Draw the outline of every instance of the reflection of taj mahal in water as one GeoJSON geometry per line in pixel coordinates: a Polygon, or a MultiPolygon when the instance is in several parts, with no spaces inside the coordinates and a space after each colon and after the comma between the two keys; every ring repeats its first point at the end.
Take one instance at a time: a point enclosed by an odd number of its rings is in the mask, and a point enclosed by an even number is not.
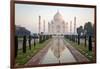
{"type": "Polygon", "coordinates": [[[52,19],[51,23],[47,24],[49,25],[48,30],[50,33],[51,34],[52,34],[55,35],[53,34],[57,35],[61,35],[62,34],[63,35],[66,31],[65,25],[65,21],[64,21],[62,16],[59,12],[59,10],[54,16],[53,21],[52,19]]]}

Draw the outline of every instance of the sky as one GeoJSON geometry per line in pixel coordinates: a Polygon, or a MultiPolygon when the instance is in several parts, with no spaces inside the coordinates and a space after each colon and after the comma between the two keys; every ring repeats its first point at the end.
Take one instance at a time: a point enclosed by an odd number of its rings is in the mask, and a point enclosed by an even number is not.
{"type": "Polygon", "coordinates": [[[93,23],[92,24],[94,23],[94,8],[85,8],[75,7],[71,7],[55,6],[51,6],[47,5],[49,6],[44,5],[46,6],[42,5],[34,5],[30,4],[32,5],[28,4],[15,4],[15,24],[20,26],[24,27],[33,33],[38,33],[38,26],[39,20],[39,16],[41,16],[41,31],[43,31],[43,21],[45,20],[46,33],[47,31],[48,33],[48,22],[52,22],[50,21],[53,20],[54,15],[58,12],[56,11],[59,11],[61,15],[62,15],[65,22],[68,22],[68,28],[70,28],[70,21],[72,21],[72,30],[74,27],[73,28],[74,24],[74,17],[76,17],[76,27],[79,27],[80,25],[84,26],[85,23],[89,21],[93,23]]]}

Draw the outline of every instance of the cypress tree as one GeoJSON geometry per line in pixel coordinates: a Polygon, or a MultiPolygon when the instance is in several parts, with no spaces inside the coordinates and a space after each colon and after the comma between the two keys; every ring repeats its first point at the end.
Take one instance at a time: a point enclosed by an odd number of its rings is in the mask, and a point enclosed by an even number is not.
{"type": "Polygon", "coordinates": [[[26,53],[26,36],[23,36],[23,53],[26,53]]]}
{"type": "Polygon", "coordinates": [[[15,36],[15,57],[16,59],[18,48],[18,38],[19,37],[15,36]]]}

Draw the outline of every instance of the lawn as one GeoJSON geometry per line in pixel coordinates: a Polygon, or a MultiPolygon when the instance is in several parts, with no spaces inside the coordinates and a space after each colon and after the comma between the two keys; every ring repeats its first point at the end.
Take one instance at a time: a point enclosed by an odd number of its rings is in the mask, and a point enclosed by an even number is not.
{"type": "Polygon", "coordinates": [[[76,49],[82,54],[88,58],[91,62],[95,61],[95,55],[93,51],[89,51],[88,48],[88,46],[85,46],[84,43],[82,43],[79,45],[75,42],[71,41],[67,39],[64,39],[68,42],[76,49]]]}
{"type": "Polygon", "coordinates": [[[51,39],[47,40],[44,42],[40,44],[41,43],[37,43],[35,47],[34,46],[32,43],[31,49],[31,51],[27,45],[26,48],[26,53],[24,53],[23,54],[22,49],[20,49],[18,50],[18,54],[15,61],[16,62],[16,66],[25,64],[25,63],[29,61],[27,60],[29,60],[37,53],[43,48],[46,46],[46,45],[50,40],[51,39]]]}

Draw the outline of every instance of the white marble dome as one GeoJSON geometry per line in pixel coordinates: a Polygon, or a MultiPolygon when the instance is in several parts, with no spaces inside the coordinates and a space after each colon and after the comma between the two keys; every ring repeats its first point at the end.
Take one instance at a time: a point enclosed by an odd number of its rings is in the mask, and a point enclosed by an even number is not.
{"type": "Polygon", "coordinates": [[[54,16],[54,20],[57,21],[63,21],[63,17],[59,12],[58,10],[57,12],[54,16]]]}

